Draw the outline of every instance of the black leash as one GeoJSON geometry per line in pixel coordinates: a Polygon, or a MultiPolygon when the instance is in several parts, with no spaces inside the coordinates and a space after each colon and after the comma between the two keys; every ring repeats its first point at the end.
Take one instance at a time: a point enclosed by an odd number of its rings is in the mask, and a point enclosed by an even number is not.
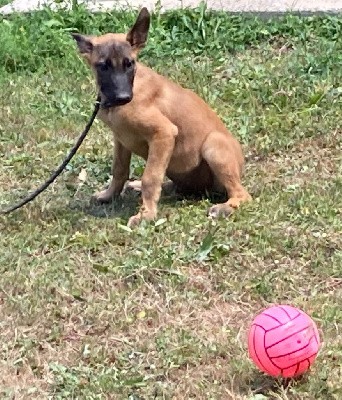
{"type": "Polygon", "coordinates": [[[0,214],[7,214],[12,212],[22,207],[33,200],[41,193],[51,184],[55,181],[58,176],[59,176],[76,153],[79,148],[87,135],[96,117],[100,107],[100,95],[98,95],[93,113],[89,121],[84,130],[78,139],[76,143],[62,163],[58,168],[51,176],[47,181],[20,202],[6,210],[0,211],[0,214]]]}

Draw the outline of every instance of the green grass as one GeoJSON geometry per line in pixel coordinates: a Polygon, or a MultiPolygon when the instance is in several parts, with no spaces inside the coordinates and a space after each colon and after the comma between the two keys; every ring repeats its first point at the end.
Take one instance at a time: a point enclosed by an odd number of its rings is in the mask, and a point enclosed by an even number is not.
{"type": "MultiPolygon", "coordinates": [[[[131,194],[107,207],[89,204],[90,195],[109,181],[112,149],[110,131],[97,121],[84,145],[59,180],[33,203],[9,216],[0,216],[0,336],[0,391],[2,399],[281,399],[340,399],[342,395],[341,379],[342,261],[342,158],[341,154],[342,60],[341,19],[337,17],[285,17],[275,20],[230,16],[223,13],[210,13],[201,8],[194,11],[176,12],[154,16],[148,45],[140,58],[147,64],[185,86],[193,89],[208,101],[243,144],[247,161],[244,182],[255,199],[227,220],[211,221],[205,216],[210,200],[164,197],[161,202],[158,222],[130,231],[124,226],[138,204],[138,199],[131,194]],[[309,313],[318,324],[324,344],[312,371],[300,380],[285,383],[263,376],[250,362],[246,349],[246,333],[253,316],[263,307],[277,302],[296,305],[309,313]],[[87,174],[85,181],[78,178],[82,168],[87,174]]],[[[127,29],[134,19],[135,13],[89,14],[80,8],[71,13],[45,11],[29,16],[15,16],[1,20],[0,74],[1,102],[0,135],[0,207],[5,208],[42,182],[61,161],[83,128],[91,112],[96,93],[92,77],[79,59],[69,31],[92,33],[127,29]]],[[[132,176],[140,176],[144,163],[134,158],[132,176]]]]}

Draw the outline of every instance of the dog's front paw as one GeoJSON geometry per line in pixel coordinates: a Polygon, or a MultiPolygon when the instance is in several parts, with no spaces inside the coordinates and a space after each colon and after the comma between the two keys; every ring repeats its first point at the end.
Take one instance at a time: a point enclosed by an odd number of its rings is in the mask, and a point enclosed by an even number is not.
{"type": "Polygon", "coordinates": [[[140,213],[137,214],[129,218],[127,225],[129,228],[133,228],[139,226],[142,220],[141,215],[140,213]]]}
{"type": "Polygon", "coordinates": [[[97,192],[93,195],[92,199],[99,203],[110,203],[113,198],[113,194],[112,190],[108,189],[104,190],[99,192],[97,192]]]}
{"type": "Polygon", "coordinates": [[[142,210],[144,211],[140,211],[135,215],[131,217],[130,218],[127,224],[128,227],[133,228],[139,225],[143,220],[146,221],[153,221],[156,217],[156,211],[151,210],[142,210]]]}

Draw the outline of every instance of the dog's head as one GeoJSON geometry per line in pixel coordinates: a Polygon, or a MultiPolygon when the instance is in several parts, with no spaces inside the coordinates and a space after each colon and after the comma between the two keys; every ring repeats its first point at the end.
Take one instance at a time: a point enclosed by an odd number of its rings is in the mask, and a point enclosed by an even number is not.
{"type": "Polygon", "coordinates": [[[133,85],[136,68],[135,62],[139,51],[146,44],[150,21],[150,14],[146,8],[142,8],[134,25],[127,34],[113,34],[111,33],[100,36],[87,36],[79,34],[71,34],[77,43],[80,53],[90,65],[94,71],[101,96],[101,105],[104,109],[129,103],[133,97],[133,85]]]}

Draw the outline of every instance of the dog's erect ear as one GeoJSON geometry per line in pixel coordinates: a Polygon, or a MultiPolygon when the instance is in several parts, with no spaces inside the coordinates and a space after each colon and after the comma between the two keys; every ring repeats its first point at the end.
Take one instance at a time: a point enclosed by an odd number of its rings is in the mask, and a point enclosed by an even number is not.
{"type": "Polygon", "coordinates": [[[148,10],[144,6],[141,10],[134,25],[128,33],[127,36],[127,40],[131,45],[134,50],[138,50],[144,47],[147,39],[150,22],[150,15],[148,10]]]}
{"type": "Polygon", "coordinates": [[[93,49],[93,45],[90,37],[83,35],[75,33],[71,33],[72,37],[74,38],[77,43],[80,53],[84,55],[86,54],[90,54],[91,53],[93,49]]]}

